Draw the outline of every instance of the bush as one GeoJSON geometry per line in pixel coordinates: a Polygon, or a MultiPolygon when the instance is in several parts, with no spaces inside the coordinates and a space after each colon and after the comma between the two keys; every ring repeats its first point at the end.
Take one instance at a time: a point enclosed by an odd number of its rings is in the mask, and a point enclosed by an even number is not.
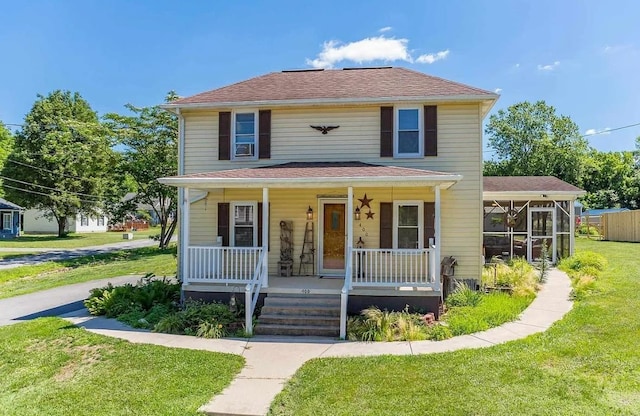
{"type": "Polygon", "coordinates": [[[153,328],[154,332],[160,332],[201,336],[208,338],[219,338],[236,332],[242,328],[239,322],[240,316],[230,311],[228,305],[221,303],[206,303],[199,301],[186,301],[183,308],[161,319],[153,328]]]}
{"type": "Polygon", "coordinates": [[[519,296],[524,296],[535,293],[538,288],[538,275],[534,267],[523,258],[519,257],[515,257],[508,262],[496,262],[483,269],[482,278],[483,287],[490,288],[506,289],[519,296]]]}
{"type": "Polygon", "coordinates": [[[407,306],[403,311],[397,312],[382,311],[378,308],[372,306],[362,311],[361,316],[349,317],[347,324],[347,336],[349,340],[368,341],[409,341],[424,340],[429,338],[429,328],[424,322],[420,314],[410,313],[407,306]]]}
{"type": "Polygon", "coordinates": [[[448,326],[441,324],[436,324],[431,327],[428,332],[428,338],[435,341],[439,341],[451,338],[453,335],[451,331],[448,326]]]}
{"type": "Polygon", "coordinates": [[[577,253],[572,256],[561,261],[559,265],[560,269],[568,273],[571,279],[573,287],[572,294],[572,298],[576,300],[583,299],[595,290],[595,282],[607,265],[607,259],[598,253],[587,251],[577,253]]]}
{"type": "Polygon", "coordinates": [[[456,288],[446,297],[445,302],[446,306],[450,308],[452,307],[471,306],[477,306],[482,300],[483,294],[470,288],[466,283],[460,282],[456,282],[456,288]]]}

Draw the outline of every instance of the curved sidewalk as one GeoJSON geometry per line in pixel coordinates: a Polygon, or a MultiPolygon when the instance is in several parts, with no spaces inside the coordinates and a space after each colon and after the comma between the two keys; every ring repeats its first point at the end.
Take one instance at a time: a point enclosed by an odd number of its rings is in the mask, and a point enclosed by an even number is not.
{"type": "Polygon", "coordinates": [[[86,314],[67,314],[65,318],[93,332],[123,339],[136,343],[146,343],[174,347],[212,351],[242,355],[246,361],[245,367],[232,383],[219,395],[199,410],[209,414],[228,415],[265,415],[273,399],[282,389],[286,381],[308,360],[320,357],[340,357],[385,355],[414,355],[486,347],[519,339],[545,330],[571,310],[573,304],[569,299],[571,288],[570,280],[564,272],[554,269],[549,272],[547,281],[539,292],[536,298],[517,320],[489,330],[469,335],[459,336],[443,341],[422,341],[374,343],[341,341],[323,338],[257,336],[250,339],[220,339],[214,340],[186,336],[152,333],[132,329],[114,320],[87,316],[86,314]]]}

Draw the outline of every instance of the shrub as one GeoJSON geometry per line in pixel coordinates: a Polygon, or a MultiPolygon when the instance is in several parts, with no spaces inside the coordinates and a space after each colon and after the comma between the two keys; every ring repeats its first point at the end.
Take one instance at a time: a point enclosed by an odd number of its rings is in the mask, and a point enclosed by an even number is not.
{"type": "Polygon", "coordinates": [[[183,315],[177,312],[175,312],[161,318],[159,322],[154,326],[153,331],[171,334],[183,334],[185,328],[183,315]]]}
{"type": "Polygon", "coordinates": [[[382,311],[378,308],[373,306],[362,311],[360,316],[349,318],[347,324],[347,336],[349,340],[370,341],[411,341],[428,339],[428,328],[422,319],[421,314],[410,313],[407,306],[403,311],[397,312],[382,311]]]}
{"type": "Polygon", "coordinates": [[[207,338],[220,338],[226,335],[223,325],[219,323],[214,320],[206,321],[200,323],[196,332],[196,336],[207,338]]]}
{"type": "Polygon", "coordinates": [[[161,319],[153,328],[154,332],[160,332],[201,336],[208,338],[218,338],[224,336],[237,330],[239,316],[229,310],[228,305],[221,303],[207,303],[200,301],[189,301],[185,302],[182,309],[161,319]]]}
{"type": "Polygon", "coordinates": [[[519,257],[515,257],[507,263],[501,261],[493,263],[490,267],[485,267],[482,274],[482,283],[484,287],[493,288],[506,289],[519,296],[524,296],[535,293],[538,288],[538,277],[535,268],[523,258],[519,257]]]}
{"type": "Polygon", "coordinates": [[[447,297],[445,301],[446,306],[450,308],[458,306],[477,306],[482,300],[483,294],[470,288],[466,283],[462,282],[457,282],[456,287],[447,297]]]}
{"type": "Polygon", "coordinates": [[[605,257],[597,253],[589,251],[577,252],[572,256],[561,261],[560,266],[564,271],[570,271],[583,272],[587,270],[591,273],[595,270],[599,271],[592,276],[598,277],[599,273],[605,269],[607,265],[607,261],[605,257]]]}
{"type": "Polygon", "coordinates": [[[451,338],[453,335],[451,331],[448,326],[441,324],[437,324],[429,328],[428,334],[428,338],[435,341],[439,341],[451,338]]]}

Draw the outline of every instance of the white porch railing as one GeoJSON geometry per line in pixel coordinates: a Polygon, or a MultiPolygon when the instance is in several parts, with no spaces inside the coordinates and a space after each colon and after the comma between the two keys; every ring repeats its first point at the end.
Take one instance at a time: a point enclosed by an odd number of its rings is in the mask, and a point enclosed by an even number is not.
{"type": "Polygon", "coordinates": [[[255,276],[256,267],[260,261],[263,247],[242,247],[190,246],[187,250],[187,268],[183,282],[188,283],[247,283],[253,280],[255,276]]]}
{"type": "Polygon", "coordinates": [[[268,256],[268,252],[264,251],[260,257],[254,271],[253,279],[246,285],[245,292],[245,330],[248,335],[253,335],[253,316],[260,293],[264,279],[268,272],[266,257],[268,256]]]}
{"type": "Polygon", "coordinates": [[[440,283],[436,275],[435,247],[427,249],[352,249],[352,256],[353,272],[351,278],[351,287],[429,287],[435,290],[439,290],[440,283]]]}

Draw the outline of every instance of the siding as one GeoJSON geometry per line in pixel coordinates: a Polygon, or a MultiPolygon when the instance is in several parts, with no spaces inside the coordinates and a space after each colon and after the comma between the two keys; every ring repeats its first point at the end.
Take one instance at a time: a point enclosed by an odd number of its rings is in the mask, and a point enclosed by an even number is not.
{"type": "MultiPolygon", "coordinates": [[[[216,111],[185,110],[185,174],[243,167],[263,166],[294,161],[348,161],[355,160],[370,163],[444,171],[463,175],[464,179],[449,190],[442,191],[442,237],[441,256],[452,255],[458,259],[457,276],[465,278],[478,278],[481,270],[482,224],[482,146],[480,104],[448,104],[438,106],[438,156],[413,159],[380,158],[380,105],[370,106],[324,108],[320,107],[272,109],[271,159],[252,161],[217,161],[217,126],[218,116],[216,111]],[[324,135],[308,126],[317,125],[339,125],[339,128],[324,135]]],[[[314,190],[303,189],[289,190],[270,190],[271,210],[271,240],[270,267],[274,274],[279,254],[279,220],[294,220],[294,260],[299,257],[304,230],[304,215],[308,206],[312,205],[317,219],[317,194],[347,194],[347,188],[314,190]]],[[[217,202],[240,200],[261,200],[262,190],[210,190],[209,197],[191,205],[190,243],[195,244],[208,244],[215,241],[216,229],[217,202]]],[[[403,199],[433,201],[432,189],[384,188],[356,188],[353,195],[361,199],[365,192],[373,200],[372,211],[379,214],[379,203],[403,199]]],[[[362,222],[369,236],[363,236],[367,248],[377,248],[378,240],[378,221],[366,220],[363,212],[362,222]]],[[[355,241],[363,233],[356,224],[355,241]]]]}

